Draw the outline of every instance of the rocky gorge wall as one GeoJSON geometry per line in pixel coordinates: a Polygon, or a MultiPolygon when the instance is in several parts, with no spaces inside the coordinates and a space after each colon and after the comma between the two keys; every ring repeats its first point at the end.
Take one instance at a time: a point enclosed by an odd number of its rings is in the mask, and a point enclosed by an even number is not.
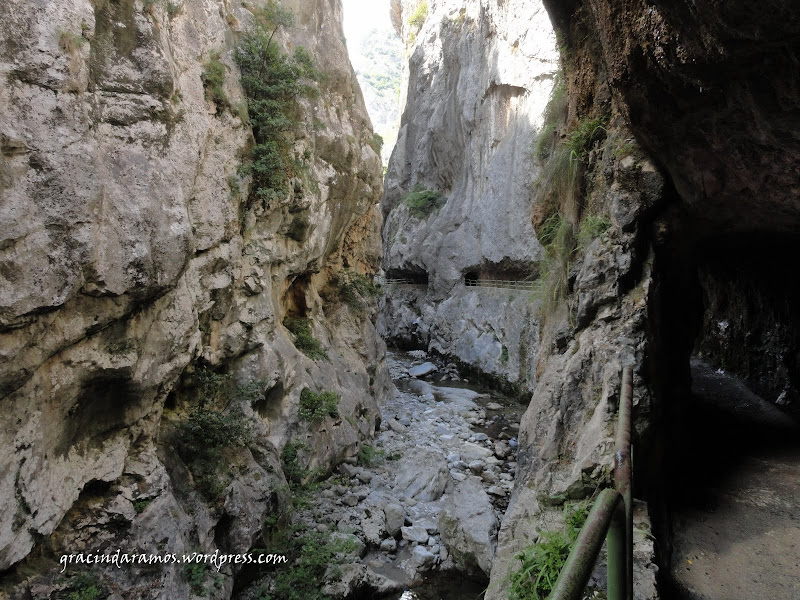
{"type": "MultiPolygon", "coordinates": [[[[670,535],[665,499],[668,488],[681,485],[683,476],[663,470],[662,455],[679,450],[686,419],[694,419],[689,392],[689,356],[700,352],[719,367],[737,373],[763,398],[790,408],[796,394],[797,296],[780,274],[787,268],[788,248],[797,241],[798,195],[786,179],[797,171],[797,141],[796,56],[790,31],[796,19],[787,3],[773,2],[766,13],[749,3],[683,2],[544,1],[561,42],[568,97],[565,140],[568,146],[578,139],[582,123],[602,117],[584,166],[580,210],[610,216],[607,231],[576,254],[569,270],[566,307],[575,317],[544,320],[543,339],[555,324],[557,351],[543,341],[540,357],[541,375],[521,427],[519,465],[513,497],[501,527],[488,598],[504,598],[510,555],[545,529],[559,528],[561,502],[586,496],[589,488],[596,488],[610,448],[596,443],[613,430],[614,395],[605,392],[621,366],[594,362],[604,356],[634,364],[635,496],[647,499],[654,518],[659,568],[669,567],[670,535]]],[[[654,548],[638,533],[635,537],[635,597],[650,598],[656,593],[654,548]]]]}
{"type": "MultiPolygon", "coordinates": [[[[0,496],[0,571],[7,571],[4,588],[20,583],[28,572],[46,572],[59,553],[118,548],[177,553],[192,549],[246,552],[258,541],[265,516],[279,513],[287,493],[279,453],[290,440],[299,446],[301,466],[324,470],[356,450],[377,425],[377,401],[390,385],[369,302],[343,303],[340,292],[350,273],[373,273],[380,260],[380,159],[370,145],[372,129],[344,46],[338,0],[284,0],[280,6],[294,13],[295,26],[279,28],[273,40],[289,53],[304,45],[321,76],[314,93],[298,100],[291,152],[298,162],[287,193],[255,198],[250,175],[241,169],[254,143],[233,49],[252,27],[254,4],[237,1],[70,0],[66,2],[5,2],[0,9],[0,88],[0,182],[3,231],[0,246],[0,496]],[[197,413],[223,424],[234,417],[248,429],[251,442],[225,449],[220,489],[205,497],[197,491],[198,475],[176,449],[176,432],[197,413]],[[297,416],[302,390],[339,393],[338,415],[313,424],[297,416]],[[300,349],[302,332],[284,327],[286,316],[302,320],[327,357],[308,358],[300,349]],[[211,68],[222,74],[221,90],[208,91],[211,68]],[[218,395],[216,384],[235,391],[218,395]]],[[[142,598],[190,596],[185,574],[175,565],[162,569],[108,570],[103,585],[142,598]]],[[[226,570],[210,595],[229,598],[238,568],[226,570]]]]}
{"type": "MultiPolygon", "coordinates": [[[[646,433],[655,396],[648,382],[650,346],[659,343],[648,322],[655,301],[654,255],[649,223],[670,192],[659,169],[637,143],[607,85],[596,38],[559,61],[548,16],[535,3],[477,3],[458,7],[431,1],[423,24],[417,27],[419,2],[395,3],[395,22],[409,46],[408,92],[400,136],[387,172],[383,204],[384,271],[389,279],[403,279],[413,284],[389,284],[378,327],[388,341],[433,350],[513,385],[530,400],[519,430],[519,453],[513,495],[499,531],[487,599],[508,598],[510,573],[520,567],[515,555],[538,539],[540,533],[562,528],[565,503],[585,500],[610,481],[621,368],[634,365],[637,428],[646,433]],[[465,279],[523,281],[532,285],[528,290],[465,286],[465,279]],[[420,209],[420,196],[434,200],[420,209]]],[[[655,596],[655,569],[652,544],[645,538],[637,539],[637,595],[645,599],[655,596]]],[[[641,529],[650,528],[645,506],[636,518],[641,529]]]]}
{"type": "Polygon", "coordinates": [[[432,350],[457,359],[473,368],[523,389],[535,380],[535,357],[540,343],[529,290],[497,290],[464,286],[465,277],[488,279],[535,279],[542,252],[531,223],[532,199],[531,188],[539,170],[530,157],[557,68],[555,38],[542,5],[520,2],[397,2],[393,3],[393,24],[406,44],[408,59],[404,111],[398,140],[387,170],[382,208],[385,218],[383,267],[388,278],[422,280],[428,285],[389,287],[378,324],[383,336],[392,343],[432,350]],[[414,192],[430,193],[429,205],[415,208],[408,198],[414,192]]]}

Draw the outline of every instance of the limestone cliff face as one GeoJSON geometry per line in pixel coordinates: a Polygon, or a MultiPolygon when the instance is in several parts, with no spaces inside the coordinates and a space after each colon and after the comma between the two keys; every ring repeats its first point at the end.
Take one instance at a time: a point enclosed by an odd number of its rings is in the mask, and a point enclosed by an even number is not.
{"type": "MultiPolygon", "coordinates": [[[[503,599],[507,571],[515,566],[514,553],[536,538],[538,531],[559,527],[563,501],[582,498],[610,479],[619,369],[625,362],[634,365],[634,494],[661,513],[668,487],[681,484],[680,474],[673,481],[658,456],[679,450],[684,421],[693,417],[689,385],[689,356],[695,352],[741,375],[757,394],[788,406],[797,398],[797,313],[800,300],[784,279],[790,249],[797,242],[798,196],[790,181],[797,170],[796,52],[790,42],[798,19],[787,2],[771,2],[768,8],[710,2],[625,2],[544,0],[562,44],[568,98],[565,140],[572,144],[583,123],[603,122],[579,171],[581,210],[610,217],[606,232],[574,254],[567,281],[567,302],[543,323],[539,380],[521,425],[519,463],[514,494],[501,526],[488,599],[503,599]]],[[[652,546],[635,534],[635,598],[655,598],[652,546]]],[[[669,561],[669,531],[663,523],[659,539],[662,560],[669,561]]]]}
{"type": "MultiPolygon", "coordinates": [[[[343,43],[340,2],[287,0],[281,3],[295,14],[296,26],[279,31],[274,39],[287,51],[303,44],[324,76],[317,96],[298,100],[301,127],[292,150],[307,166],[291,183],[291,192],[266,204],[248,201],[250,179],[239,170],[253,144],[233,49],[252,21],[251,4],[237,1],[75,0],[33,3],[13,0],[0,6],[0,148],[0,217],[3,223],[0,246],[0,496],[0,571],[17,563],[43,542],[53,552],[98,549],[110,541],[144,549],[168,538],[166,551],[215,547],[241,553],[255,542],[265,513],[276,508],[276,492],[284,483],[277,452],[290,439],[307,442],[307,466],[323,468],[357,450],[358,442],[374,430],[378,398],[388,385],[382,345],[369,318],[336,301],[334,279],[343,269],[371,273],[379,266],[380,159],[368,144],[372,131],[343,43]],[[195,378],[200,366],[229,373],[236,386],[250,384],[255,394],[227,405],[246,414],[255,444],[229,460],[237,467],[218,507],[200,502],[170,444],[174,424],[182,421],[199,392],[195,378]],[[299,394],[305,388],[340,392],[339,418],[314,427],[298,419],[299,394]],[[313,362],[296,349],[282,321],[286,315],[306,318],[330,358],[313,362]],[[208,100],[201,75],[216,52],[224,66],[224,90],[230,109],[208,100]]],[[[118,572],[145,597],[187,597],[188,590],[176,566],[154,587],[152,575],[118,572]]],[[[218,595],[230,594],[233,579],[227,578],[218,595]]]]}
{"type": "Polygon", "coordinates": [[[524,2],[429,2],[426,14],[418,1],[394,2],[392,20],[406,44],[409,57],[404,111],[399,138],[388,167],[382,208],[385,216],[383,266],[388,277],[427,282],[427,286],[389,288],[379,325],[385,337],[398,343],[429,348],[458,359],[471,366],[522,387],[534,380],[533,367],[539,339],[528,292],[465,287],[464,278],[534,280],[542,253],[531,222],[533,199],[531,187],[538,171],[531,157],[557,67],[555,39],[542,5],[524,2]],[[413,211],[406,199],[415,190],[427,190],[440,197],[437,207],[413,211]]]}
{"type": "MultiPolygon", "coordinates": [[[[395,21],[409,45],[408,92],[399,141],[389,165],[384,193],[384,268],[388,278],[410,280],[417,285],[390,284],[379,323],[382,332],[396,342],[436,349],[532,393],[519,433],[519,455],[513,496],[499,533],[487,598],[507,598],[508,572],[517,565],[513,555],[535,540],[538,532],[559,527],[564,501],[587,498],[610,478],[621,366],[634,364],[637,414],[645,424],[653,403],[653,392],[645,382],[648,352],[653,343],[648,321],[653,301],[653,251],[648,228],[653,211],[665,201],[665,179],[634,138],[607,85],[595,44],[573,52],[549,103],[559,67],[548,17],[536,3],[468,3],[466,7],[431,1],[425,21],[419,26],[419,2],[395,3],[395,21]],[[465,287],[464,279],[536,281],[534,291],[465,287]],[[410,191],[432,190],[443,198],[422,211],[410,191]]],[[[636,587],[644,598],[655,594],[651,546],[641,548],[636,587]]]]}

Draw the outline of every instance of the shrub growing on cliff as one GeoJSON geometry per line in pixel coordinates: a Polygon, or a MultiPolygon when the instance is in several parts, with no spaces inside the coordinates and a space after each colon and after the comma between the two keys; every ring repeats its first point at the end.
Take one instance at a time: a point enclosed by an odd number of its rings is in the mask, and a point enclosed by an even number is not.
{"type": "Polygon", "coordinates": [[[230,476],[221,465],[222,452],[225,447],[245,446],[251,442],[251,433],[243,415],[236,413],[224,414],[218,411],[202,408],[198,408],[191,413],[186,421],[178,425],[176,436],[176,450],[192,473],[198,490],[209,501],[215,501],[223,492],[230,476]]]}
{"type": "Polygon", "coordinates": [[[299,417],[303,420],[314,422],[322,420],[325,416],[330,416],[334,417],[338,416],[338,406],[340,399],[339,395],[330,391],[323,391],[319,393],[312,392],[308,387],[301,391],[300,402],[299,417]]]}
{"type": "Polygon", "coordinates": [[[368,299],[379,296],[381,292],[380,287],[376,285],[371,277],[349,270],[345,270],[333,276],[331,284],[336,291],[339,298],[342,301],[355,311],[362,311],[366,306],[368,299]]]}
{"type": "Polygon", "coordinates": [[[269,0],[263,8],[254,11],[254,25],[243,37],[235,52],[235,59],[242,73],[241,81],[248,100],[248,113],[256,143],[251,152],[251,162],[243,169],[253,176],[253,193],[260,198],[268,198],[271,194],[287,192],[289,179],[293,176],[298,167],[291,153],[294,133],[300,124],[296,101],[299,97],[310,95],[314,89],[310,83],[319,78],[310,56],[304,48],[298,47],[291,56],[284,54],[272,40],[280,27],[290,27],[294,20],[292,14],[279,6],[275,0],[269,0]]]}
{"type": "Polygon", "coordinates": [[[299,528],[285,532],[278,544],[276,551],[288,557],[292,568],[281,568],[275,576],[273,590],[269,592],[265,590],[260,592],[258,600],[330,600],[330,596],[322,593],[320,589],[327,576],[336,576],[337,566],[353,562],[356,545],[348,540],[333,537],[330,532],[322,532],[299,528]]]}
{"type": "Polygon", "coordinates": [[[374,133],[369,143],[373,150],[374,150],[380,157],[384,142],[383,137],[376,133],[374,133]]]}
{"type": "Polygon", "coordinates": [[[210,102],[211,100],[216,106],[219,113],[230,106],[224,87],[226,68],[220,59],[220,53],[213,50],[210,54],[209,60],[205,63],[201,77],[204,86],[206,97],[210,102]]]}
{"type": "Polygon", "coordinates": [[[68,585],[71,590],[66,600],[97,600],[103,595],[101,586],[93,576],[89,574],[83,573],[71,578],[68,585]]]}
{"type": "Polygon", "coordinates": [[[327,353],[319,340],[313,337],[311,329],[311,322],[309,318],[286,317],[283,321],[284,326],[292,333],[295,347],[307,356],[313,360],[328,359],[327,353]]]}
{"type": "Polygon", "coordinates": [[[428,15],[428,11],[429,9],[427,0],[423,0],[416,9],[409,19],[409,24],[412,28],[419,29],[421,28],[428,15]]]}
{"type": "Polygon", "coordinates": [[[77,34],[67,31],[61,31],[59,34],[59,46],[61,50],[67,53],[72,54],[78,51],[84,44],[88,42],[88,39],[81,34],[77,34]]]}
{"type": "Polygon", "coordinates": [[[362,444],[357,455],[358,464],[367,468],[375,466],[383,463],[385,458],[385,450],[376,448],[368,444],[362,444]]]}
{"type": "Polygon", "coordinates": [[[446,199],[440,194],[434,190],[427,189],[418,184],[412,190],[404,199],[403,202],[409,208],[409,212],[414,216],[421,219],[426,219],[431,213],[440,208],[446,203],[446,199]]]}

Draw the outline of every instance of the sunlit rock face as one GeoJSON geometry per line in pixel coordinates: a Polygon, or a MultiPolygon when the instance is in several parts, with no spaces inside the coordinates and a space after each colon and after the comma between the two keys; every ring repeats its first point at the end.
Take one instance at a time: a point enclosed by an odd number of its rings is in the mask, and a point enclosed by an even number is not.
{"type": "MultiPolygon", "coordinates": [[[[378,398],[389,384],[370,308],[357,312],[338,300],[330,283],[343,268],[369,274],[379,267],[380,251],[378,203],[382,189],[380,159],[369,144],[373,132],[344,46],[339,2],[282,2],[295,15],[295,27],[279,30],[272,41],[289,51],[303,44],[324,76],[316,94],[298,100],[298,128],[293,152],[303,161],[286,193],[265,203],[250,198],[250,178],[240,169],[253,143],[233,48],[252,23],[251,2],[144,2],[137,0],[30,2],[11,0],[0,5],[0,149],[0,221],[0,450],[0,571],[16,564],[42,542],[54,551],[94,549],[109,541],[147,549],[167,535],[170,550],[224,548],[236,552],[248,550],[284,484],[278,452],[289,439],[304,440],[308,467],[323,469],[357,450],[358,442],[374,430],[378,398]],[[174,427],[191,410],[198,391],[190,383],[199,365],[229,374],[233,385],[255,384],[255,396],[227,405],[243,413],[255,438],[254,445],[226,458],[234,473],[220,506],[211,509],[199,499],[170,442],[174,427]],[[340,393],[339,418],[313,430],[298,418],[299,395],[307,387],[340,393]],[[330,358],[313,362],[299,351],[281,322],[286,315],[305,317],[330,358]],[[223,66],[226,106],[210,101],[202,78],[216,52],[223,66]]],[[[176,566],[156,585],[151,574],[129,573],[141,596],[188,597],[189,591],[176,566]]],[[[231,579],[218,594],[231,593],[231,579]]]]}
{"type": "Polygon", "coordinates": [[[427,15],[422,18],[419,1],[393,2],[393,22],[406,44],[409,57],[404,111],[399,137],[387,171],[382,209],[385,217],[383,267],[390,278],[426,277],[428,286],[388,293],[379,325],[384,336],[401,344],[428,347],[511,383],[524,386],[532,381],[531,366],[539,344],[526,293],[484,291],[464,287],[465,277],[518,280],[535,278],[542,251],[530,222],[535,200],[531,188],[538,171],[531,156],[558,65],[555,38],[544,8],[536,2],[429,2],[427,15]],[[406,200],[413,190],[430,190],[441,199],[431,211],[415,211],[406,200]]]}

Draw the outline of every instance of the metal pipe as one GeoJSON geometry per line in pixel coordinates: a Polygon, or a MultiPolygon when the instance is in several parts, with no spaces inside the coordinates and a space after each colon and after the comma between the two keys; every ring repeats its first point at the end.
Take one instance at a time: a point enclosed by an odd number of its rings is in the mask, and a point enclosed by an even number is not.
{"type": "Polygon", "coordinates": [[[577,600],[581,598],[605,538],[608,531],[609,551],[608,561],[609,567],[609,600],[624,600],[624,596],[611,596],[611,583],[612,564],[614,565],[615,581],[619,581],[622,574],[619,569],[624,569],[625,564],[623,556],[612,557],[611,550],[612,544],[618,551],[625,547],[624,506],[622,497],[618,491],[611,489],[605,489],[599,494],[575,543],[548,600],[577,600]]]}
{"type": "Polygon", "coordinates": [[[606,538],[607,542],[607,600],[633,600],[628,596],[627,565],[627,555],[628,539],[626,523],[626,513],[624,500],[616,505],[606,538]]]}
{"type": "Polygon", "coordinates": [[[615,454],[615,464],[614,473],[615,487],[624,499],[625,513],[626,544],[624,548],[625,564],[625,581],[626,599],[633,600],[633,516],[631,442],[632,420],[632,389],[633,373],[632,366],[623,367],[618,417],[615,454]]]}

